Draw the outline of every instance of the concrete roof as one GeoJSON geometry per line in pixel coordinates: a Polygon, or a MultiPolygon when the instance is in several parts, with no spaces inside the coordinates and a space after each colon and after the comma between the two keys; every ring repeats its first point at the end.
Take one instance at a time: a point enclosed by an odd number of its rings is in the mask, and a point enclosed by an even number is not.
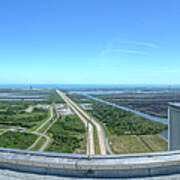
{"type": "MultiPolygon", "coordinates": [[[[44,175],[40,175],[28,173],[24,173],[10,170],[2,169],[0,169],[0,180],[34,180],[79,180],[79,178],[63,177],[54,176],[44,175]]],[[[180,179],[180,174],[176,174],[172,175],[162,176],[153,177],[149,177],[143,178],[145,177],[139,178],[126,178],[125,180],[175,180],[180,179]]],[[[83,180],[107,180],[107,178],[80,178],[83,180]]],[[[123,180],[125,179],[123,178],[111,178],[111,180],[123,180]]]]}
{"type": "Polygon", "coordinates": [[[180,179],[180,151],[175,151],[156,153],[139,154],[121,155],[108,155],[104,156],[100,155],[95,155],[88,158],[88,155],[81,155],[50,153],[41,153],[37,152],[20,150],[0,148],[0,176],[0,180],[6,179],[11,180],[31,180],[29,179],[36,180],[60,180],[64,179],[66,180],[82,178],[87,177],[90,179],[97,179],[103,177],[111,179],[122,179],[118,177],[130,178],[139,177],[139,176],[144,178],[134,178],[137,179],[148,179],[149,176],[149,180],[156,179],[157,174],[158,175],[157,179],[171,179],[170,175],[174,173],[178,174],[174,176],[173,175],[172,179],[180,179]],[[63,175],[67,177],[71,176],[75,178],[64,178],[63,175]],[[1,168],[5,168],[3,171],[1,168]]]}
{"type": "Polygon", "coordinates": [[[169,103],[169,106],[180,109],[180,103],[169,103]]]}

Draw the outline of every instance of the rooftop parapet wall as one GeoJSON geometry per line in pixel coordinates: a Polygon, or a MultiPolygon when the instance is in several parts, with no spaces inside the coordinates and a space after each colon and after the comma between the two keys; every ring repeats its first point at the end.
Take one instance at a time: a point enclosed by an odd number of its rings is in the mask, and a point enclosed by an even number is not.
{"type": "Polygon", "coordinates": [[[82,155],[67,154],[47,153],[42,153],[29,151],[17,150],[8,149],[0,148],[0,168],[3,168],[17,171],[33,173],[64,176],[79,177],[104,177],[108,178],[115,177],[146,177],[150,176],[163,175],[175,173],[180,173],[180,151],[169,152],[159,153],[139,154],[123,155],[110,155],[104,156],[96,155],[92,156],[82,155]]]}
{"type": "Polygon", "coordinates": [[[178,109],[180,110],[180,103],[168,103],[169,107],[173,108],[178,109]]]}

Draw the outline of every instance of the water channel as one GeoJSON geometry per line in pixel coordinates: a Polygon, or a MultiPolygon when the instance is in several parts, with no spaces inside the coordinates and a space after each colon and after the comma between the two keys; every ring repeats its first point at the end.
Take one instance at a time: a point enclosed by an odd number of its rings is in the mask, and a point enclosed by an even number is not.
{"type": "MultiPolygon", "coordinates": [[[[70,93],[76,93],[84,95],[89,98],[93,100],[94,100],[105,103],[112,106],[116,107],[123,110],[131,112],[147,119],[163,123],[164,124],[168,124],[168,119],[164,118],[162,118],[154,116],[141,112],[138,111],[127,107],[121,106],[111,102],[110,102],[96,97],[89,95],[93,93],[91,92],[86,92],[88,91],[84,92],[75,91],[70,93]]],[[[168,130],[164,130],[166,131],[163,131],[160,135],[163,137],[167,140],[168,138],[168,130]]]]}

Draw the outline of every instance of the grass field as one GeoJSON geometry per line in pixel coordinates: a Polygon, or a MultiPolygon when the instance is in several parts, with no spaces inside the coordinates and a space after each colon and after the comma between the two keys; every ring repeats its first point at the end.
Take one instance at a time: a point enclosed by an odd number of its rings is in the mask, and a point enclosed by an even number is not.
{"type": "Polygon", "coordinates": [[[163,138],[159,135],[145,135],[141,136],[144,140],[151,148],[154,152],[167,151],[168,149],[168,142],[163,138]]]}
{"type": "MultiPolygon", "coordinates": [[[[121,135],[123,136],[112,135],[109,131],[107,127],[102,122],[97,119],[95,120],[103,127],[105,134],[108,139],[111,150],[116,154],[121,154],[140,153],[149,153],[150,151],[143,142],[141,142],[139,138],[138,139],[136,135],[121,135]]],[[[167,151],[168,149],[168,142],[163,138],[159,135],[158,134],[156,135],[142,135],[139,137],[143,138],[143,139],[153,151],[154,152],[158,152],[167,151]]],[[[96,153],[98,152],[97,150],[96,153]]],[[[96,144],[96,141],[95,142],[96,144]]]]}
{"type": "Polygon", "coordinates": [[[146,153],[150,152],[146,146],[134,135],[124,135],[120,136],[112,135],[109,140],[112,151],[117,154],[121,154],[138,153],[146,153]]]}
{"type": "Polygon", "coordinates": [[[93,129],[93,134],[94,142],[95,154],[100,154],[99,143],[98,137],[97,130],[96,126],[93,124],[92,123],[93,129]]]}
{"type": "Polygon", "coordinates": [[[31,150],[34,151],[39,151],[41,147],[42,147],[46,140],[46,138],[45,137],[41,137],[41,138],[38,142],[31,150]]]}
{"type": "Polygon", "coordinates": [[[35,140],[36,140],[37,136],[33,134],[24,133],[14,132],[9,132],[11,131],[7,132],[0,136],[0,146],[2,147],[9,148],[26,149],[31,145],[32,145],[35,140]]]}

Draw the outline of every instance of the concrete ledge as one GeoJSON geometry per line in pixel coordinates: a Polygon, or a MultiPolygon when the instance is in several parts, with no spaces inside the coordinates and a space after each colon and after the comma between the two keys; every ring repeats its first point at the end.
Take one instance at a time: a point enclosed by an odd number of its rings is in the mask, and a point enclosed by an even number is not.
{"type": "Polygon", "coordinates": [[[169,107],[172,107],[176,109],[180,109],[180,103],[170,103],[172,102],[168,103],[169,107]]]}
{"type": "Polygon", "coordinates": [[[176,151],[159,153],[137,154],[125,155],[109,155],[105,156],[95,155],[90,157],[87,155],[65,154],[51,153],[42,153],[36,152],[11,149],[0,148],[0,168],[23,172],[46,175],[53,175],[75,177],[79,177],[110,178],[147,177],[163,175],[168,175],[176,173],[180,173],[180,151],[176,151]]]}

